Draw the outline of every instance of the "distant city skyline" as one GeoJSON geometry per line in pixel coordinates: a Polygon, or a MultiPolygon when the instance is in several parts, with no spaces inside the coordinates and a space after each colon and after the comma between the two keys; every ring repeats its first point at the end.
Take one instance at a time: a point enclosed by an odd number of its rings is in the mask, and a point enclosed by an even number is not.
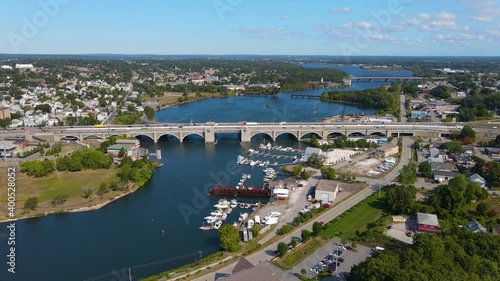
{"type": "Polygon", "coordinates": [[[242,54],[271,55],[410,56],[500,56],[500,3],[494,0],[451,0],[435,1],[427,0],[319,1],[279,0],[272,1],[256,0],[163,1],[33,0],[20,1],[3,1],[0,13],[1,22],[0,29],[0,53],[19,54],[146,54],[169,55],[195,54],[224,55],[242,54]]]}

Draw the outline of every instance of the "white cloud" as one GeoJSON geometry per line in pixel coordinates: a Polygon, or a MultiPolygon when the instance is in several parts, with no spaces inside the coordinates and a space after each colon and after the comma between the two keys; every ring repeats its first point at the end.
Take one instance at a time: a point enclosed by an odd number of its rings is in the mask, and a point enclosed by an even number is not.
{"type": "Polygon", "coordinates": [[[432,17],[428,14],[424,13],[417,15],[418,18],[424,20],[428,20],[432,17]]]}
{"type": "Polygon", "coordinates": [[[473,1],[467,0],[460,1],[464,4],[466,10],[473,16],[472,19],[479,22],[491,22],[495,19],[500,17],[500,6],[498,1],[492,0],[477,0],[473,1]]]}
{"type": "Polygon", "coordinates": [[[370,23],[366,22],[359,22],[357,25],[358,28],[365,29],[372,29],[373,27],[374,26],[370,23]]]}
{"type": "Polygon", "coordinates": [[[454,14],[445,12],[442,12],[440,13],[435,17],[443,21],[451,21],[456,19],[456,16],[454,14]]]}
{"type": "Polygon", "coordinates": [[[283,20],[287,20],[290,18],[287,16],[282,16],[281,19],[283,20]]]}
{"type": "Polygon", "coordinates": [[[330,9],[330,12],[333,13],[350,13],[351,9],[350,7],[345,7],[341,8],[334,8],[330,9]]]}

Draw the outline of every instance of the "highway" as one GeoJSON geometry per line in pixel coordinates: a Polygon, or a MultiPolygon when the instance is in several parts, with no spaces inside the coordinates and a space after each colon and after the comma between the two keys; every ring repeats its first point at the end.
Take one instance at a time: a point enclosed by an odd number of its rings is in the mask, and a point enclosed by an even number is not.
{"type": "MultiPolygon", "coordinates": [[[[340,215],[375,192],[378,191],[381,186],[388,184],[396,179],[399,174],[400,169],[409,162],[411,151],[410,145],[414,142],[410,138],[404,137],[403,140],[402,151],[400,160],[394,168],[381,179],[359,178],[358,176],[357,180],[366,181],[370,186],[364,189],[337,205],[329,209],[313,220],[301,225],[293,231],[274,243],[246,257],[246,259],[255,265],[275,257],[274,253],[277,248],[277,244],[280,242],[288,243],[292,237],[300,237],[303,229],[312,230],[312,224],[316,221],[328,222],[340,215]]],[[[194,280],[200,281],[211,280],[215,280],[215,273],[210,273],[194,280]]],[[[235,264],[234,263],[216,271],[220,273],[230,273],[235,264]]],[[[267,236],[273,236],[277,235],[273,232],[265,235],[267,236]]],[[[290,270],[294,272],[300,272],[300,269],[290,270]]],[[[176,280],[182,277],[172,278],[171,280],[176,280]]],[[[262,238],[267,241],[267,237],[262,238]]],[[[286,277],[290,272],[285,275],[286,277]]],[[[285,280],[286,278],[280,279],[285,280]]]]}

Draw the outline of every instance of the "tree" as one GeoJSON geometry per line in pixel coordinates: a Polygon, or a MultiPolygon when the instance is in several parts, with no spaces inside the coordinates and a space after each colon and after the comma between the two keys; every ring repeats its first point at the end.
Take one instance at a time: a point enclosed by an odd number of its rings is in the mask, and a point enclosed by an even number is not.
{"type": "Polygon", "coordinates": [[[432,176],[432,169],[430,163],[426,161],[427,162],[421,162],[418,167],[418,171],[425,177],[427,178],[431,178],[432,176]]]}
{"type": "Polygon", "coordinates": [[[306,164],[306,165],[314,168],[319,169],[322,167],[324,161],[324,157],[317,154],[318,153],[314,153],[307,159],[306,164]]]}
{"type": "Polygon", "coordinates": [[[301,235],[301,237],[302,241],[306,242],[307,241],[311,238],[311,233],[310,231],[305,229],[306,230],[302,230],[301,235]]]}
{"type": "Polygon", "coordinates": [[[85,199],[91,198],[89,197],[93,194],[94,190],[91,188],[87,188],[89,189],[85,189],[83,195],[81,196],[85,199]]]}
{"type": "Polygon", "coordinates": [[[305,269],[301,269],[301,274],[305,276],[307,274],[307,270],[305,269]]]}
{"type": "Polygon", "coordinates": [[[430,91],[430,95],[431,95],[436,98],[442,99],[446,99],[451,97],[451,90],[449,87],[441,85],[435,88],[430,91]]]}
{"type": "Polygon", "coordinates": [[[319,235],[319,234],[323,229],[323,225],[319,222],[314,222],[312,228],[312,234],[315,236],[319,235]]]}
{"type": "Polygon", "coordinates": [[[122,149],[121,147],[118,154],[118,158],[121,158],[125,156],[126,154],[126,152],[123,146],[122,149]]]}
{"type": "Polygon", "coordinates": [[[285,224],[287,225],[283,225],[280,230],[279,233],[281,234],[285,234],[290,232],[294,229],[293,228],[291,225],[285,224]]]}
{"type": "Polygon", "coordinates": [[[444,149],[449,151],[450,152],[463,153],[464,151],[464,150],[461,143],[457,141],[452,141],[448,142],[441,144],[440,149],[444,149]]]}
{"type": "Polygon", "coordinates": [[[284,242],[280,242],[279,244],[278,242],[277,249],[280,257],[282,257],[286,254],[288,250],[288,246],[284,242]]]}
{"type": "Polygon", "coordinates": [[[51,202],[52,207],[54,207],[64,204],[64,201],[65,203],[68,197],[68,195],[59,195],[55,197],[51,202]]]}
{"type": "Polygon", "coordinates": [[[260,228],[259,225],[255,224],[252,227],[252,233],[254,238],[258,236],[260,232],[260,228]]]}
{"type": "Polygon", "coordinates": [[[296,177],[297,176],[303,171],[303,167],[299,165],[295,166],[294,166],[292,171],[293,175],[294,176],[296,177]]]}
{"type": "Polygon", "coordinates": [[[155,112],[153,108],[149,106],[147,106],[144,108],[144,112],[146,116],[149,121],[153,121],[155,117],[155,112]]]}
{"type": "Polygon", "coordinates": [[[478,215],[484,217],[488,215],[491,211],[492,210],[490,205],[486,202],[480,202],[476,207],[476,211],[478,215]]]}
{"type": "Polygon", "coordinates": [[[291,245],[293,249],[295,249],[297,245],[297,240],[294,238],[292,238],[291,241],[291,245]]]}
{"type": "Polygon", "coordinates": [[[461,131],[459,135],[459,136],[462,141],[464,141],[464,138],[468,137],[468,138],[472,139],[472,142],[476,141],[475,140],[476,135],[474,130],[469,126],[464,126],[461,131]]]}
{"type": "Polygon", "coordinates": [[[300,178],[304,180],[308,180],[311,176],[309,172],[308,172],[304,169],[300,174],[300,178]]]}
{"type": "Polygon", "coordinates": [[[38,197],[30,197],[25,201],[24,208],[27,210],[32,210],[36,209],[39,201],[38,197]]]}
{"type": "Polygon", "coordinates": [[[323,179],[332,180],[334,180],[336,177],[336,171],[335,169],[331,167],[326,167],[328,168],[322,168],[321,170],[321,174],[323,179]]]}
{"type": "Polygon", "coordinates": [[[44,113],[51,113],[51,106],[48,104],[40,104],[35,106],[35,112],[36,110],[40,110],[44,113]]]}
{"type": "Polygon", "coordinates": [[[400,183],[405,184],[411,184],[415,183],[417,179],[415,170],[411,164],[411,162],[409,165],[405,165],[401,170],[399,177],[400,183]]]}
{"type": "Polygon", "coordinates": [[[391,213],[398,214],[410,214],[414,212],[413,208],[415,203],[416,189],[413,185],[400,185],[396,186],[392,185],[394,186],[390,186],[386,194],[386,202],[387,206],[391,213]]]}
{"type": "Polygon", "coordinates": [[[220,244],[221,248],[226,251],[235,252],[239,250],[240,246],[239,247],[240,238],[239,234],[237,230],[234,226],[225,224],[219,229],[219,233],[220,244]]]}

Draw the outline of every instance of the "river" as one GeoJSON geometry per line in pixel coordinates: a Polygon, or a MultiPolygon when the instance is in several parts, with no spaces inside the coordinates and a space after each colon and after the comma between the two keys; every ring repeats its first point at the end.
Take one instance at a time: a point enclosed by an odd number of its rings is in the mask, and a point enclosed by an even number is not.
{"type": "MultiPolygon", "coordinates": [[[[0,281],[35,280],[65,281],[72,280],[128,280],[128,267],[134,277],[144,277],[189,263],[219,250],[217,235],[215,231],[200,232],[199,227],[218,199],[206,196],[206,190],[213,184],[221,182],[236,184],[244,173],[253,175],[247,183],[262,184],[262,168],[246,166],[235,166],[237,154],[244,155],[249,148],[257,148],[259,143],[271,140],[263,135],[256,136],[250,144],[239,144],[236,135],[222,134],[217,136],[217,145],[205,145],[202,139],[190,136],[182,144],[172,138],[163,138],[156,144],[146,139],[141,139],[141,146],[154,150],[161,148],[164,166],[156,170],[151,181],[134,193],[95,211],[54,215],[38,218],[17,221],[15,233],[16,249],[16,274],[8,273],[6,243],[7,223],[0,224],[0,281]]],[[[259,97],[234,97],[204,100],[168,108],[155,113],[157,121],[176,122],[225,122],[252,121],[256,122],[275,121],[316,121],[328,116],[344,113],[375,113],[374,109],[309,100],[290,99],[287,93],[281,93],[278,99],[259,97]]],[[[306,145],[284,134],[275,144],[304,150],[306,145]]],[[[250,210],[236,208],[225,223],[233,223],[241,213],[250,210]]],[[[353,88],[358,89],[378,87],[379,83],[365,83],[354,83],[353,88]]],[[[282,157],[267,160],[283,163],[291,160],[282,157]]],[[[321,94],[319,90],[301,92],[308,94],[321,94]]],[[[349,70],[350,75],[355,70],[363,72],[368,70],[354,68],[349,70]]],[[[377,71],[377,75],[389,75],[390,73],[377,71]]],[[[256,197],[245,201],[256,201],[256,197]]]]}

